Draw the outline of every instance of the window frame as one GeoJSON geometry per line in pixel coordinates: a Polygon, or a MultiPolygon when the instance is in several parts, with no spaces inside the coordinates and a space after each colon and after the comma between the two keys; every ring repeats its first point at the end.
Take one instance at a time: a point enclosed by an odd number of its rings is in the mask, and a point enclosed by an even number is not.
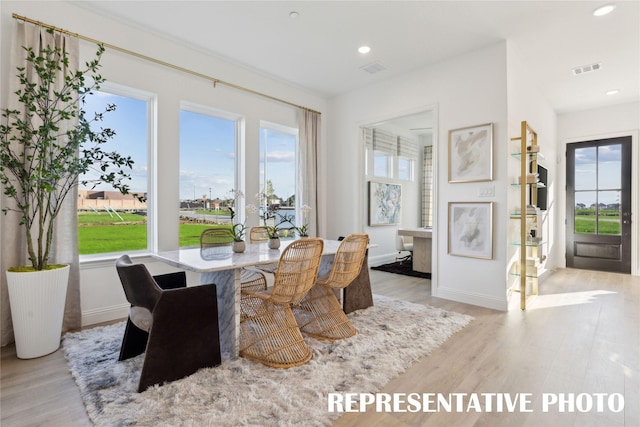
{"type": "MultiPolygon", "coordinates": [[[[216,108],[188,101],[181,101],[178,110],[178,116],[180,116],[180,112],[184,110],[192,113],[204,115],[220,119],[234,122],[235,135],[234,160],[234,179],[233,189],[242,191],[245,195],[245,198],[241,198],[237,200],[238,204],[235,208],[236,217],[238,222],[243,223],[246,219],[245,206],[246,193],[245,188],[246,154],[245,127],[246,119],[242,115],[216,108]]],[[[178,241],[178,248],[185,248],[180,246],[178,241]]],[[[177,167],[180,169],[180,160],[177,167]]],[[[180,146],[177,151],[180,152],[180,146]]]]}
{"type": "MultiPolygon", "coordinates": [[[[264,129],[278,132],[290,135],[294,137],[295,150],[294,171],[295,187],[294,185],[295,205],[295,211],[294,209],[296,226],[298,226],[301,217],[302,198],[300,197],[299,190],[298,174],[300,166],[299,161],[299,129],[295,127],[285,125],[265,120],[260,120],[259,125],[259,142],[258,147],[260,150],[260,141],[264,129]]],[[[258,182],[259,191],[263,191],[267,190],[259,183],[264,179],[264,186],[266,186],[267,179],[260,171],[262,165],[259,161],[258,182]]],[[[266,158],[263,159],[266,163],[266,158]]]]}
{"type": "MultiPolygon", "coordinates": [[[[156,199],[157,179],[156,175],[157,147],[157,94],[117,83],[106,81],[101,84],[100,89],[95,91],[147,102],[146,116],[147,122],[147,145],[146,149],[147,161],[147,201],[147,245],[146,249],[125,251],[133,256],[144,256],[157,250],[157,218],[156,199]]],[[[79,255],[79,263],[84,266],[88,266],[92,264],[98,264],[102,261],[112,260],[120,256],[122,251],[79,255]]]]}

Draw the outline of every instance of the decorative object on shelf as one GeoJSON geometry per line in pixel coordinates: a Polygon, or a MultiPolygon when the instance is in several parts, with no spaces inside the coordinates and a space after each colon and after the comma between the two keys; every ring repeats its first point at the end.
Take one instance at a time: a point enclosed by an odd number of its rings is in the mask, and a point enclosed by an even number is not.
{"type": "Polygon", "coordinates": [[[369,181],[369,226],[374,226],[395,225],[400,223],[401,217],[401,185],[371,181],[369,181]]]}
{"type": "Polygon", "coordinates": [[[493,245],[492,220],[493,202],[449,202],[448,207],[448,253],[453,255],[485,259],[493,259],[493,245]]]}
{"type": "Polygon", "coordinates": [[[11,202],[4,206],[3,213],[16,213],[20,219],[15,223],[24,226],[28,256],[31,266],[11,268],[7,275],[17,358],[35,358],[51,353],[59,347],[70,266],[49,264],[56,233],[55,225],[59,214],[65,209],[65,200],[77,187],[79,177],[93,170],[99,171],[96,179],[81,179],[83,184],[108,184],[125,195],[129,192],[127,170],[132,168],[133,160],[117,153],[104,151],[102,146],[116,134],[112,129],[96,126],[107,112],[115,110],[115,105],[109,105],[105,111],[86,118],[83,107],[86,96],[97,90],[105,80],[98,72],[104,47],[99,44],[95,57],[80,67],[77,56],[50,29],[43,33],[37,30],[42,44],[36,48],[25,46],[20,50],[24,55],[23,63],[17,66],[17,88],[11,90],[13,98],[8,102],[13,106],[2,110],[3,123],[0,127],[0,180],[4,193],[11,202]],[[55,284],[41,277],[59,273],[60,284],[55,284]]]}
{"type": "Polygon", "coordinates": [[[451,183],[474,182],[479,181],[491,181],[493,178],[493,123],[489,123],[480,125],[451,130],[448,132],[448,181],[451,183]]]}

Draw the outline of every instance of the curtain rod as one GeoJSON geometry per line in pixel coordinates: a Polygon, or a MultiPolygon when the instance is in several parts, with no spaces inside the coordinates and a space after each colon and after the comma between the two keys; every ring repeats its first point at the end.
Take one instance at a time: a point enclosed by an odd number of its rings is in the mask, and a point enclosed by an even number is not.
{"type": "Polygon", "coordinates": [[[242,91],[288,105],[318,114],[322,114],[312,109],[292,103],[288,101],[250,89],[228,82],[179,66],[138,53],[112,44],[107,43],[60,28],[13,13],[12,18],[26,22],[86,41],[93,43],[102,45],[107,48],[114,50],[157,64],[188,74],[213,82],[214,89],[218,83],[219,84],[242,91]]]}

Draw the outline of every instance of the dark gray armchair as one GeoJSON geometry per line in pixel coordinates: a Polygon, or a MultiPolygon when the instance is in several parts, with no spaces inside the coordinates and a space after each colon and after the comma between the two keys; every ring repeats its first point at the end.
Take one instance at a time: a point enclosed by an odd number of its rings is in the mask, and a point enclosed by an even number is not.
{"type": "Polygon", "coordinates": [[[141,264],[134,264],[128,255],[124,255],[116,261],[116,268],[124,289],[127,299],[132,304],[126,327],[120,354],[119,361],[145,353],[138,391],[142,392],[150,386],[179,379],[194,373],[201,368],[217,366],[221,363],[216,288],[215,284],[186,287],[186,274],[182,272],[151,276],[146,267],[141,264]]]}

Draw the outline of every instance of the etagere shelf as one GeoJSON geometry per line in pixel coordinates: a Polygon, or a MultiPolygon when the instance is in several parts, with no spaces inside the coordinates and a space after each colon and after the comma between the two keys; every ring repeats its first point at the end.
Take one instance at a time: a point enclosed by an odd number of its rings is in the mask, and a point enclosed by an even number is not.
{"type": "Polygon", "coordinates": [[[519,238],[510,244],[518,248],[518,264],[511,270],[511,274],[518,277],[518,290],[520,294],[520,308],[525,311],[528,298],[535,297],[538,293],[538,276],[539,262],[541,258],[541,247],[544,243],[539,228],[539,211],[537,207],[537,188],[545,184],[539,181],[537,164],[539,153],[537,134],[526,121],[522,121],[520,136],[510,139],[514,141],[519,141],[519,151],[511,155],[521,163],[517,182],[510,185],[519,188],[519,201],[517,211],[510,214],[510,218],[519,223],[519,238]]]}

